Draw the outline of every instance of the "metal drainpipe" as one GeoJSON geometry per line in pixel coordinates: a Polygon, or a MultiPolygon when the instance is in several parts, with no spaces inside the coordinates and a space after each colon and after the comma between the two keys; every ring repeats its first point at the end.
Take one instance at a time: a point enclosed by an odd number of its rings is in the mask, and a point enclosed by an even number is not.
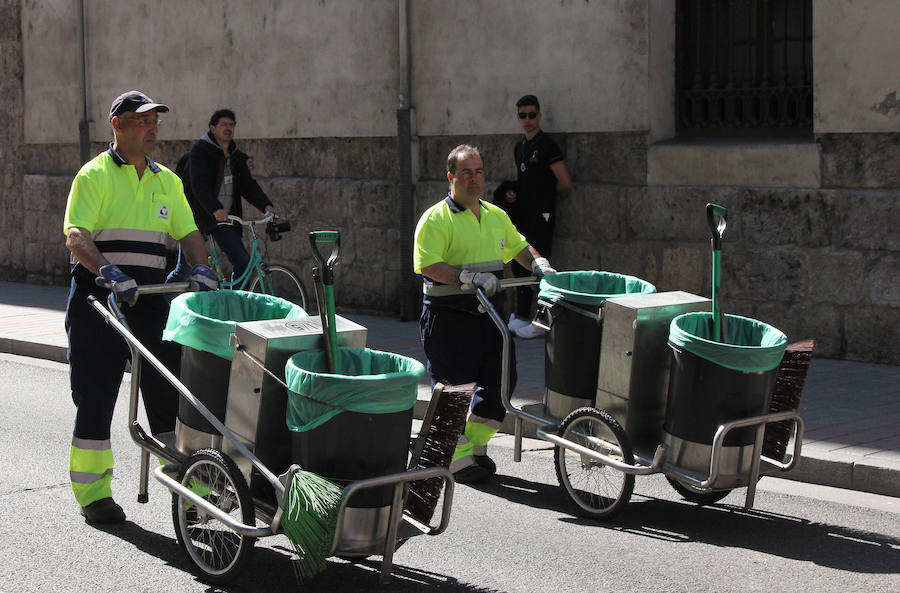
{"type": "Polygon", "coordinates": [[[87,58],[87,22],[85,0],[81,0],[79,4],[79,14],[81,22],[81,44],[83,103],[83,116],[78,125],[79,133],[80,155],[80,160],[82,164],[86,163],[90,158],[90,121],[88,113],[87,58]]]}
{"type": "Polygon", "coordinates": [[[411,51],[409,29],[409,0],[398,0],[398,18],[399,74],[400,80],[399,107],[397,111],[398,171],[400,253],[401,260],[400,297],[400,319],[404,321],[417,319],[415,281],[412,265],[412,244],[414,229],[414,198],[415,184],[413,162],[414,158],[415,142],[413,135],[413,125],[414,111],[410,104],[411,51]]]}

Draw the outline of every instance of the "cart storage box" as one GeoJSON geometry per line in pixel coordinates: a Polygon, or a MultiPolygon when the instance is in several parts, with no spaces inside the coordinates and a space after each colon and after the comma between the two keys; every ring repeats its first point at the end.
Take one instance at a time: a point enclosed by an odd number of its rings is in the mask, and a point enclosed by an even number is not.
{"type": "MultiPolygon", "coordinates": [[[[699,312],[680,315],[671,322],[669,337],[672,358],[664,428],[665,440],[674,463],[701,474],[708,473],[713,439],[719,426],[728,422],[762,415],[768,412],[778,367],[787,345],[787,338],[781,331],[760,321],[734,315],[725,315],[728,342],[718,342],[713,339],[713,314],[699,312]]],[[[749,472],[756,427],[746,427],[731,431],[723,442],[727,463],[720,466],[720,479],[716,487],[723,488],[738,484],[749,472]]]]}
{"type": "Polygon", "coordinates": [[[539,317],[544,319],[550,329],[545,338],[545,408],[552,417],[563,418],[578,407],[593,405],[596,394],[603,324],[601,309],[606,299],[632,294],[657,292],[653,285],[635,277],[603,271],[571,271],[552,274],[541,279],[539,295],[539,317]]]}
{"type": "Polygon", "coordinates": [[[662,441],[671,355],[667,342],[672,319],[686,312],[710,311],[711,301],[707,298],[681,291],[641,294],[611,298],[605,301],[602,338],[595,406],[612,414],[625,430],[635,450],[653,452],[662,441]]]}
{"type": "MultiPolygon", "coordinates": [[[[242,291],[219,290],[183,293],[172,301],[163,338],[183,345],[179,380],[221,421],[225,421],[226,408],[233,351],[230,339],[238,322],[249,321],[304,318],[308,316],[302,308],[278,297],[242,291]]],[[[192,451],[207,446],[219,446],[221,436],[194,406],[181,397],[179,404],[176,448],[185,451],[192,451]]]]}

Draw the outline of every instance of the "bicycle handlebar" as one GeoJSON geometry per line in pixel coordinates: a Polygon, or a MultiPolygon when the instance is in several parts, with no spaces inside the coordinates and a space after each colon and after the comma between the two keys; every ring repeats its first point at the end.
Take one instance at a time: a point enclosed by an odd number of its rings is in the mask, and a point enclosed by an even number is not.
{"type": "Polygon", "coordinates": [[[255,220],[246,220],[234,215],[228,215],[228,221],[220,221],[216,224],[230,224],[235,222],[243,226],[252,226],[252,225],[269,223],[275,219],[275,214],[272,212],[266,212],[262,218],[255,220]]]}

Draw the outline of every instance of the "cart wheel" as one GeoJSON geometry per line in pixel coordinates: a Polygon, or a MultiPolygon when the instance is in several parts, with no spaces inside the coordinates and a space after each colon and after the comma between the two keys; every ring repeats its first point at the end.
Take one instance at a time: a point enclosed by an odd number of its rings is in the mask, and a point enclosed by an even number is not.
{"type": "Polygon", "coordinates": [[[684,499],[702,506],[716,503],[731,493],[732,489],[716,490],[702,489],[690,484],[678,480],[667,475],[666,478],[670,484],[684,499]]]}
{"type": "MultiPolygon", "coordinates": [[[[177,541],[187,555],[202,573],[202,578],[212,583],[222,584],[228,582],[236,576],[253,549],[255,538],[240,535],[211,515],[193,504],[186,498],[173,492],[172,512],[177,541]]],[[[179,481],[223,511],[244,524],[253,525],[255,514],[251,496],[245,478],[231,458],[216,449],[203,449],[193,454],[183,463],[179,476],[179,481]]]]}
{"type": "MultiPolygon", "coordinates": [[[[634,475],[622,472],[560,446],[555,446],[555,462],[558,481],[576,507],[579,514],[591,518],[604,519],[612,517],[628,503],[634,487],[634,475]]],[[[620,424],[608,412],[590,407],[584,407],[571,412],[561,424],[561,437],[575,443],[626,463],[633,464],[634,460],[630,444],[620,424]]]]}

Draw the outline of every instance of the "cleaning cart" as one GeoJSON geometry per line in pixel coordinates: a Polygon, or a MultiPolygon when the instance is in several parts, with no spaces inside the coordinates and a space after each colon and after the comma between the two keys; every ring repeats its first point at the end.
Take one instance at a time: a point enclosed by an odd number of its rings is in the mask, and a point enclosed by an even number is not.
{"type": "MultiPolygon", "coordinates": [[[[521,461],[523,423],[535,424],[537,436],[556,445],[554,459],[558,481],[579,514],[595,518],[610,518],[628,504],[636,476],[662,473],[682,496],[701,505],[718,501],[735,488],[746,487],[745,507],[752,508],[757,480],[763,475],[792,469],[800,458],[804,422],[794,409],[772,412],[769,408],[776,372],[787,342],[782,332],[762,322],[733,315],[720,315],[717,301],[679,291],[658,293],[652,286],[631,277],[599,272],[561,272],[541,279],[537,322],[546,328],[545,401],[516,407],[510,400],[510,333],[508,327],[481,290],[475,289],[478,299],[502,334],[504,359],[501,387],[502,404],[515,419],[514,461],[521,461]],[[792,453],[778,459],[762,455],[766,426],[772,424],[791,426],[792,453]],[[568,315],[578,327],[555,331],[558,320],[568,315]],[[574,366],[569,358],[575,351],[590,358],[574,366]]],[[[711,204],[707,212],[715,249],[721,247],[725,209],[711,204]]],[[[538,282],[533,278],[501,281],[503,288],[538,282]]],[[[719,288],[720,258],[714,256],[714,287],[719,288]]]]}
{"type": "MultiPolygon", "coordinates": [[[[172,513],[177,539],[203,580],[223,584],[236,576],[250,556],[256,539],[285,532],[287,498],[300,463],[326,470],[334,465],[334,455],[353,470],[340,474],[342,491],[323,556],[382,555],[381,581],[389,581],[393,555],[398,546],[418,535],[438,535],[448,527],[453,494],[453,477],[444,466],[406,471],[407,464],[412,406],[396,402],[391,392],[415,390],[422,365],[412,359],[365,349],[366,329],[338,315],[329,320],[341,357],[367,358],[368,364],[344,360],[347,373],[379,392],[383,406],[376,412],[394,411],[386,427],[361,426],[352,408],[360,402],[312,402],[312,414],[295,413],[294,423],[312,424],[330,438],[331,459],[316,451],[313,431],[300,438],[286,425],[287,398],[303,399],[290,375],[306,374],[324,358],[322,322],[287,302],[245,302],[259,297],[234,291],[186,292],[173,299],[174,320],[170,315],[169,338],[220,360],[189,352],[183,359],[180,379],[167,370],[130,331],[113,293],[105,305],[93,298],[92,305],[123,337],[132,351],[132,375],[129,414],[130,435],[142,451],[138,501],[147,502],[151,454],[164,462],[153,470],[153,475],[173,493],[172,513]],[[137,421],[139,374],[144,363],[150,363],[176,388],[182,400],[175,432],[150,436],[137,421]],[[344,423],[355,421],[359,432],[373,431],[366,438],[392,443],[388,460],[347,459],[338,431],[326,427],[337,419],[322,419],[321,407],[344,423]],[[426,480],[443,482],[441,513],[437,524],[419,521],[405,511],[405,498],[411,484],[426,480]],[[213,363],[219,377],[206,386],[194,363],[213,363]],[[194,394],[182,378],[204,393],[194,394]],[[202,329],[208,323],[218,324],[214,330],[202,329]]],[[[187,283],[139,286],[138,295],[184,292],[192,287],[187,283]]]]}

